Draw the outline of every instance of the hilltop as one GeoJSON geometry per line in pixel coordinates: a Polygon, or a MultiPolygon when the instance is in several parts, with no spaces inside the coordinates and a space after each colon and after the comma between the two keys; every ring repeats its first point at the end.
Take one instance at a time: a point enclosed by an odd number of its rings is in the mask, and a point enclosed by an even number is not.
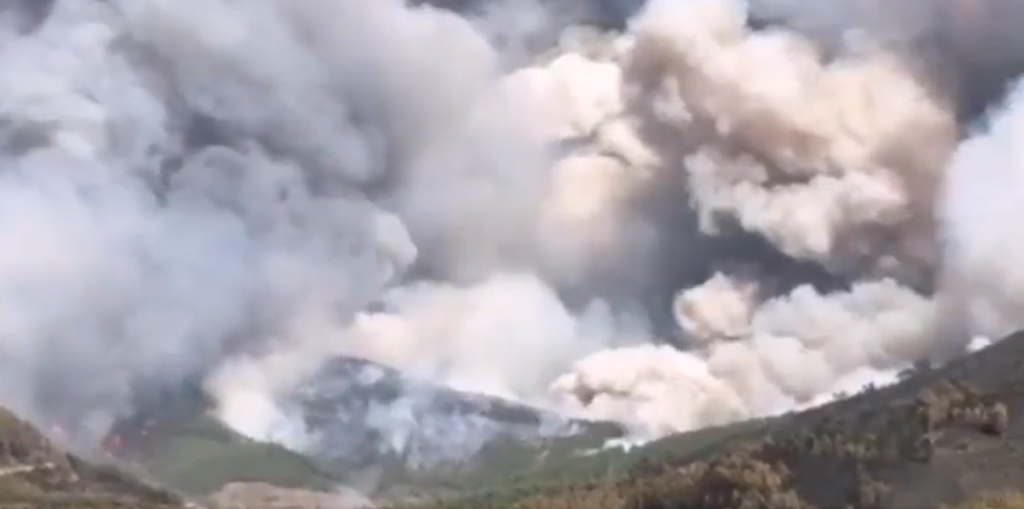
{"type": "Polygon", "coordinates": [[[506,484],[509,479],[548,468],[546,458],[572,458],[573,452],[598,448],[608,439],[622,436],[623,430],[615,424],[566,420],[531,407],[488,396],[452,390],[408,377],[394,370],[358,359],[340,358],[328,363],[320,373],[296,389],[295,401],[309,439],[294,449],[245,437],[224,424],[213,415],[214,405],[198,386],[162,395],[113,427],[107,449],[125,463],[175,489],[202,498],[235,481],[264,483],[284,488],[324,491],[343,484],[385,497],[453,491],[506,484]]]}

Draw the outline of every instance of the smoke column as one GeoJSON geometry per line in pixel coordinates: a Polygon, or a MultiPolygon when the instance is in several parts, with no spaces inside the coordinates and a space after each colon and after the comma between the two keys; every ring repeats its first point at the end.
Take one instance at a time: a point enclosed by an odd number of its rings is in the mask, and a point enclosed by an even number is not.
{"type": "Polygon", "coordinates": [[[812,405],[870,382],[891,381],[896,371],[919,359],[944,360],[966,348],[971,335],[1008,331],[1022,303],[1018,276],[1000,263],[1018,244],[1009,220],[1018,188],[1017,89],[988,125],[973,125],[1023,66],[1024,45],[994,20],[1024,20],[1020,9],[999,2],[916,1],[882,17],[872,1],[652,0],[641,10],[632,2],[501,3],[450,10],[389,0],[110,0],[56,0],[48,10],[25,1],[0,8],[0,402],[42,423],[81,422],[76,438],[94,440],[138,401],[191,380],[202,379],[225,422],[252,436],[297,444],[302,428],[287,411],[290,392],[335,356],[356,356],[456,389],[500,396],[575,416],[617,420],[647,438],[812,405]],[[635,14],[620,32],[574,26],[635,14]]]}

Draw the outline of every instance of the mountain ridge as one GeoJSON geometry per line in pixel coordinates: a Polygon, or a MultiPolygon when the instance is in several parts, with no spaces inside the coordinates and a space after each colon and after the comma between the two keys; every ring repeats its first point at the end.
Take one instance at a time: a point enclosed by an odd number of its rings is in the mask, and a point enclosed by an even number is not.
{"type": "MultiPolygon", "coordinates": [[[[539,509],[553,508],[622,509],[632,508],[771,509],[918,509],[948,507],[981,499],[1009,503],[1024,499],[1012,493],[1024,486],[1024,332],[1018,332],[969,356],[954,360],[942,367],[917,369],[892,386],[870,388],[852,397],[815,408],[768,419],[759,425],[712,442],[703,450],[634,465],[628,472],[612,480],[583,482],[553,488],[498,491],[471,498],[450,499],[426,508],[498,508],[539,509]]],[[[981,507],[1022,507],[1018,505],[994,505],[981,507]]]]}
{"type": "MultiPolygon", "coordinates": [[[[1024,483],[1024,332],[1018,332],[973,354],[937,368],[920,367],[890,386],[868,389],[849,398],[804,411],[668,437],[627,452],[620,450],[590,451],[576,443],[553,441],[547,448],[527,449],[529,461],[490,477],[490,481],[446,486],[441,482],[406,494],[394,492],[376,498],[377,503],[395,502],[390,507],[547,509],[552,507],[589,509],[678,508],[724,509],[751,508],[776,509],[918,509],[948,507],[1016,509],[1024,498],[1015,493],[1024,483]]],[[[159,509],[184,507],[183,497],[142,482],[110,465],[92,465],[60,450],[33,426],[0,408],[0,505],[7,507],[132,507],[159,509]]],[[[281,507],[287,496],[317,504],[341,492],[284,487],[237,479],[204,499],[225,507],[281,507]]],[[[483,479],[478,472],[463,472],[464,479],[483,479]]]]}

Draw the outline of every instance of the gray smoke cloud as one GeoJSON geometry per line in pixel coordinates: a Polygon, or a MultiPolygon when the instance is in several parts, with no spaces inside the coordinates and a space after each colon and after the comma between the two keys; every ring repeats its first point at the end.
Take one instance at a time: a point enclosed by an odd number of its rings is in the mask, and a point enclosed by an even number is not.
{"type": "MultiPolygon", "coordinates": [[[[966,348],[972,334],[993,334],[1011,327],[1021,292],[995,253],[1015,246],[1006,220],[987,230],[975,222],[1009,213],[1014,187],[1014,107],[963,143],[968,121],[993,103],[1024,60],[1024,45],[994,22],[1024,15],[1000,2],[909,2],[890,17],[876,2],[651,0],[619,34],[569,26],[603,16],[622,21],[639,3],[490,3],[452,11],[389,0],[368,3],[351,0],[57,0],[49,13],[18,4],[3,7],[0,82],[0,401],[42,423],[82,423],[75,436],[94,440],[141,398],[198,379],[217,403],[219,417],[242,433],[301,447],[305,429],[290,409],[294,395],[331,358],[356,356],[456,389],[499,396],[572,416],[617,420],[648,437],[818,404],[836,392],[893,379],[897,370],[922,358],[944,359],[966,348]],[[957,330],[935,321],[935,308],[951,311],[957,330]],[[992,188],[1006,203],[977,197],[992,188]]],[[[409,411],[396,407],[373,414],[378,427],[403,436],[409,411]]]]}
{"type": "MultiPolygon", "coordinates": [[[[412,371],[414,358],[375,353],[403,347],[363,340],[360,311],[378,299],[413,266],[444,284],[413,283],[386,295],[408,294],[409,307],[430,300],[446,303],[466,285],[484,284],[483,317],[479,329],[451,339],[452,347],[433,357],[440,364],[457,363],[453,373],[429,373],[444,382],[480,368],[466,348],[501,355],[473,345],[471,335],[489,333],[488,327],[521,323],[508,292],[536,301],[537,323],[506,331],[508,351],[520,338],[534,342],[533,353],[544,354],[549,330],[563,334],[564,350],[534,376],[551,377],[557,361],[594,348],[576,335],[575,319],[527,265],[535,258],[527,238],[544,201],[554,149],[517,113],[522,104],[497,84],[504,62],[475,23],[447,11],[392,2],[368,6],[346,1],[255,2],[111,2],[60,0],[45,17],[29,12],[30,5],[5,5],[10,20],[0,61],[4,208],[8,206],[3,291],[7,315],[0,380],[3,402],[43,423],[83,423],[73,435],[95,439],[137,399],[196,378],[205,379],[229,421],[239,404],[250,413],[243,421],[273,417],[278,398],[335,355],[372,356],[412,371]],[[500,274],[522,266],[523,277],[500,274]]],[[[448,339],[423,330],[410,339],[423,345],[448,339]]],[[[525,380],[530,391],[544,383],[525,380]]]]}

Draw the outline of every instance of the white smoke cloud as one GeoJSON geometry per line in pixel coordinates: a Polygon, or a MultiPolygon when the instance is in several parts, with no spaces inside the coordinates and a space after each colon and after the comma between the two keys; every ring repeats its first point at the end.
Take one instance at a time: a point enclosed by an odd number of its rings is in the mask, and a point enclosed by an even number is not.
{"type": "Polygon", "coordinates": [[[658,437],[673,432],[727,423],[747,417],[749,413],[737,393],[708,371],[708,365],[702,358],[665,346],[643,345],[627,348],[606,350],[588,357],[575,366],[573,372],[565,375],[554,382],[552,389],[567,396],[570,402],[579,401],[591,415],[635,425],[634,433],[641,437],[658,437]]]}
{"type": "Polygon", "coordinates": [[[382,155],[364,152],[374,144],[354,137],[369,133],[330,115],[331,99],[323,66],[271,14],[257,6],[235,13],[236,4],[210,4],[199,17],[186,4],[153,2],[117,4],[72,0],[59,2],[44,26],[0,51],[0,84],[6,128],[3,194],[7,194],[4,287],[10,329],[3,342],[3,398],[13,406],[40,420],[76,420],[76,412],[94,411],[110,420],[150,383],[174,385],[215,368],[230,353],[286,352],[315,370],[317,353],[329,352],[330,329],[337,329],[411,264],[416,252],[402,223],[343,182],[364,180],[383,169],[382,155]],[[223,123],[223,129],[241,140],[236,146],[189,148],[171,173],[160,170],[190,144],[180,126],[190,121],[180,102],[223,123]],[[245,37],[268,41],[281,37],[265,54],[248,53],[245,37]],[[254,146],[266,135],[281,145],[254,146]],[[155,67],[157,62],[172,61],[170,69],[155,67]]]}
{"type": "MultiPolygon", "coordinates": [[[[828,401],[836,392],[847,393],[867,383],[890,383],[900,368],[920,358],[949,359],[943,343],[951,340],[965,347],[975,333],[1004,333],[1021,324],[979,330],[962,310],[971,291],[991,296],[977,317],[993,316],[993,291],[1001,301],[1004,317],[1021,307],[997,292],[1019,293],[993,258],[987,260],[988,279],[963,274],[956,259],[947,260],[938,302],[919,290],[935,276],[940,254],[933,239],[937,231],[931,212],[956,145],[958,111],[954,96],[942,96],[905,55],[906,47],[853,45],[825,59],[819,37],[807,39],[807,32],[771,31],[752,33],[744,25],[747,6],[740,1],[651,2],[634,24],[635,44],[626,62],[626,81],[641,92],[632,104],[658,131],[650,140],[682,164],[663,156],[663,170],[685,174],[689,198],[704,235],[729,235],[735,228],[761,236],[784,255],[816,264],[829,273],[854,280],[848,290],[819,291],[810,286],[793,286],[792,275],[774,273],[754,256],[733,253],[755,270],[729,269],[679,293],[674,304],[677,322],[693,343],[693,351],[677,352],[677,376],[665,376],[660,356],[642,348],[601,353],[581,362],[554,387],[580,401],[595,416],[631,422],[653,433],[691,429],[721,422],[707,413],[729,407],[735,419],[767,415],[828,401]],[[696,387],[715,396],[674,399],[672,394],[688,394],[696,387]],[[987,292],[976,283],[993,281],[987,292]]],[[[957,187],[956,179],[984,178],[972,169],[957,169],[964,152],[992,152],[971,140],[959,149],[947,187],[971,208],[983,185],[1003,186],[1005,196],[1019,187],[1007,177],[997,183],[957,187]]],[[[799,16],[801,22],[841,20],[830,7],[787,12],[782,5],[754,2],[755,9],[781,16],[799,16]]],[[[976,216],[949,231],[953,246],[981,241],[981,231],[959,236],[955,228],[975,229],[976,216]]],[[[1010,231],[985,236],[994,253],[1012,246],[1010,231]]],[[[816,22],[799,28],[828,28],[816,22]]],[[[904,42],[922,36],[905,33],[904,42]]],[[[960,31],[967,40],[981,37],[960,31]]],[[[865,28],[874,21],[860,16],[865,28]]]]}
{"type": "Polygon", "coordinates": [[[533,133],[513,94],[498,85],[498,58],[484,38],[453,13],[399,4],[314,1],[262,3],[112,2],[62,0],[38,31],[12,37],[0,56],[4,122],[6,220],[11,222],[5,248],[9,319],[3,358],[3,401],[41,421],[79,422],[82,412],[99,415],[92,437],[149,391],[205,376],[226,421],[257,437],[276,437],[283,414],[278,399],[330,357],[345,354],[376,358],[405,369],[448,363],[456,367],[429,371],[432,377],[459,387],[524,399],[541,397],[547,382],[574,359],[599,347],[544,282],[528,270],[513,270],[533,257],[532,228],[544,205],[552,152],[546,139],[533,133]],[[408,314],[405,335],[379,336],[384,316],[356,315],[416,263],[454,283],[416,283],[389,294],[408,314]],[[474,304],[430,334],[433,309],[474,304]],[[426,357],[395,354],[406,340],[426,357]],[[432,63],[437,54],[458,63],[452,68],[432,63]]]}
{"type": "MultiPolygon", "coordinates": [[[[536,398],[544,395],[547,381],[553,380],[573,361],[606,345],[646,339],[647,333],[642,323],[630,322],[630,317],[614,316],[599,302],[578,315],[568,311],[550,288],[534,275],[510,273],[496,276],[471,287],[460,287],[429,284],[397,288],[385,297],[393,312],[358,315],[345,343],[346,353],[391,366],[398,366],[413,375],[469,392],[480,392],[509,399],[536,398]]],[[[543,404],[539,399],[530,403],[543,404]]]]}
{"type": "Polygon", "coordinates": [[[1017,83],[1007,99],[1005,109],[993,115],[986,129],[961,144],[951,161],[943,191],[943,198],[938,214],[944,226],[944,268],[942,280],[944,291],[939,302],[941,312],[937,330],[943,348],[938,355],[947,356],[962,352],[972,334],[996,338],[1023,327],[1020,312],[1024,297],[1022,274],[1010,263],[1024,248],[1023,238],[1011,220],[1021,208],[1020,199],[1024,190],[1024,160],[1020,151],[1024,113],[1024,85],[1017,83]]]}
{"type": "MultiPolygon", "coordinates": [[[[1016,108],[992,121],[991,131],[958,145],[961,98],[937,72],[913,61],[915,43],[940,24],[909,8],[903,14],[921,27],[901,36],[874,17],[878,8],[834,0],[810,10],[793,3],[719,0],[651,0],[625,33],[596,38],[581,50],[574,31],[530,67],[510,69],[539,33],[555,33],[580,16],[533,3],[506,27],[494,15],[512,4],[467,16],[397,1],[60,0],[37,29],[0,25],[0,401],[42,422],[84,422],[93,438],[147,393],[200,379],[219,405],[219,417],[246,435],[302,446],[305,430],[290,406],[291,393],[332,357],[359,356],[459,390],[491,394],[581,416],[622,421],[644,438],[804,407],[869,382],[890,382],[902,366],[962,345],[975,333],[994,334],[1017,326],[1018,278],[998,263],[1016,243],[1008,217],[1016,190],[1016,108]],[[747,11],[778,17],[797,28],[751,31],[747,11]],[[962,332],[935,340],[935,310],[944,318],[964,317],[962,332]],[[935,207],[941,206],[948,254],[936,248],[935,207]],[[939,298],[928,292],[942,266],[939,298]],[[662,314],[679,337],[665,338],[662,314]],[[834,36],[861,28],[861,39],[834,36]]],[[[969,61],[979,39],[974,25],[959,29],[960,60],[969,61]]],[[[408,421],[395,418],[395,438],[409,431],[408,421]]]]}

